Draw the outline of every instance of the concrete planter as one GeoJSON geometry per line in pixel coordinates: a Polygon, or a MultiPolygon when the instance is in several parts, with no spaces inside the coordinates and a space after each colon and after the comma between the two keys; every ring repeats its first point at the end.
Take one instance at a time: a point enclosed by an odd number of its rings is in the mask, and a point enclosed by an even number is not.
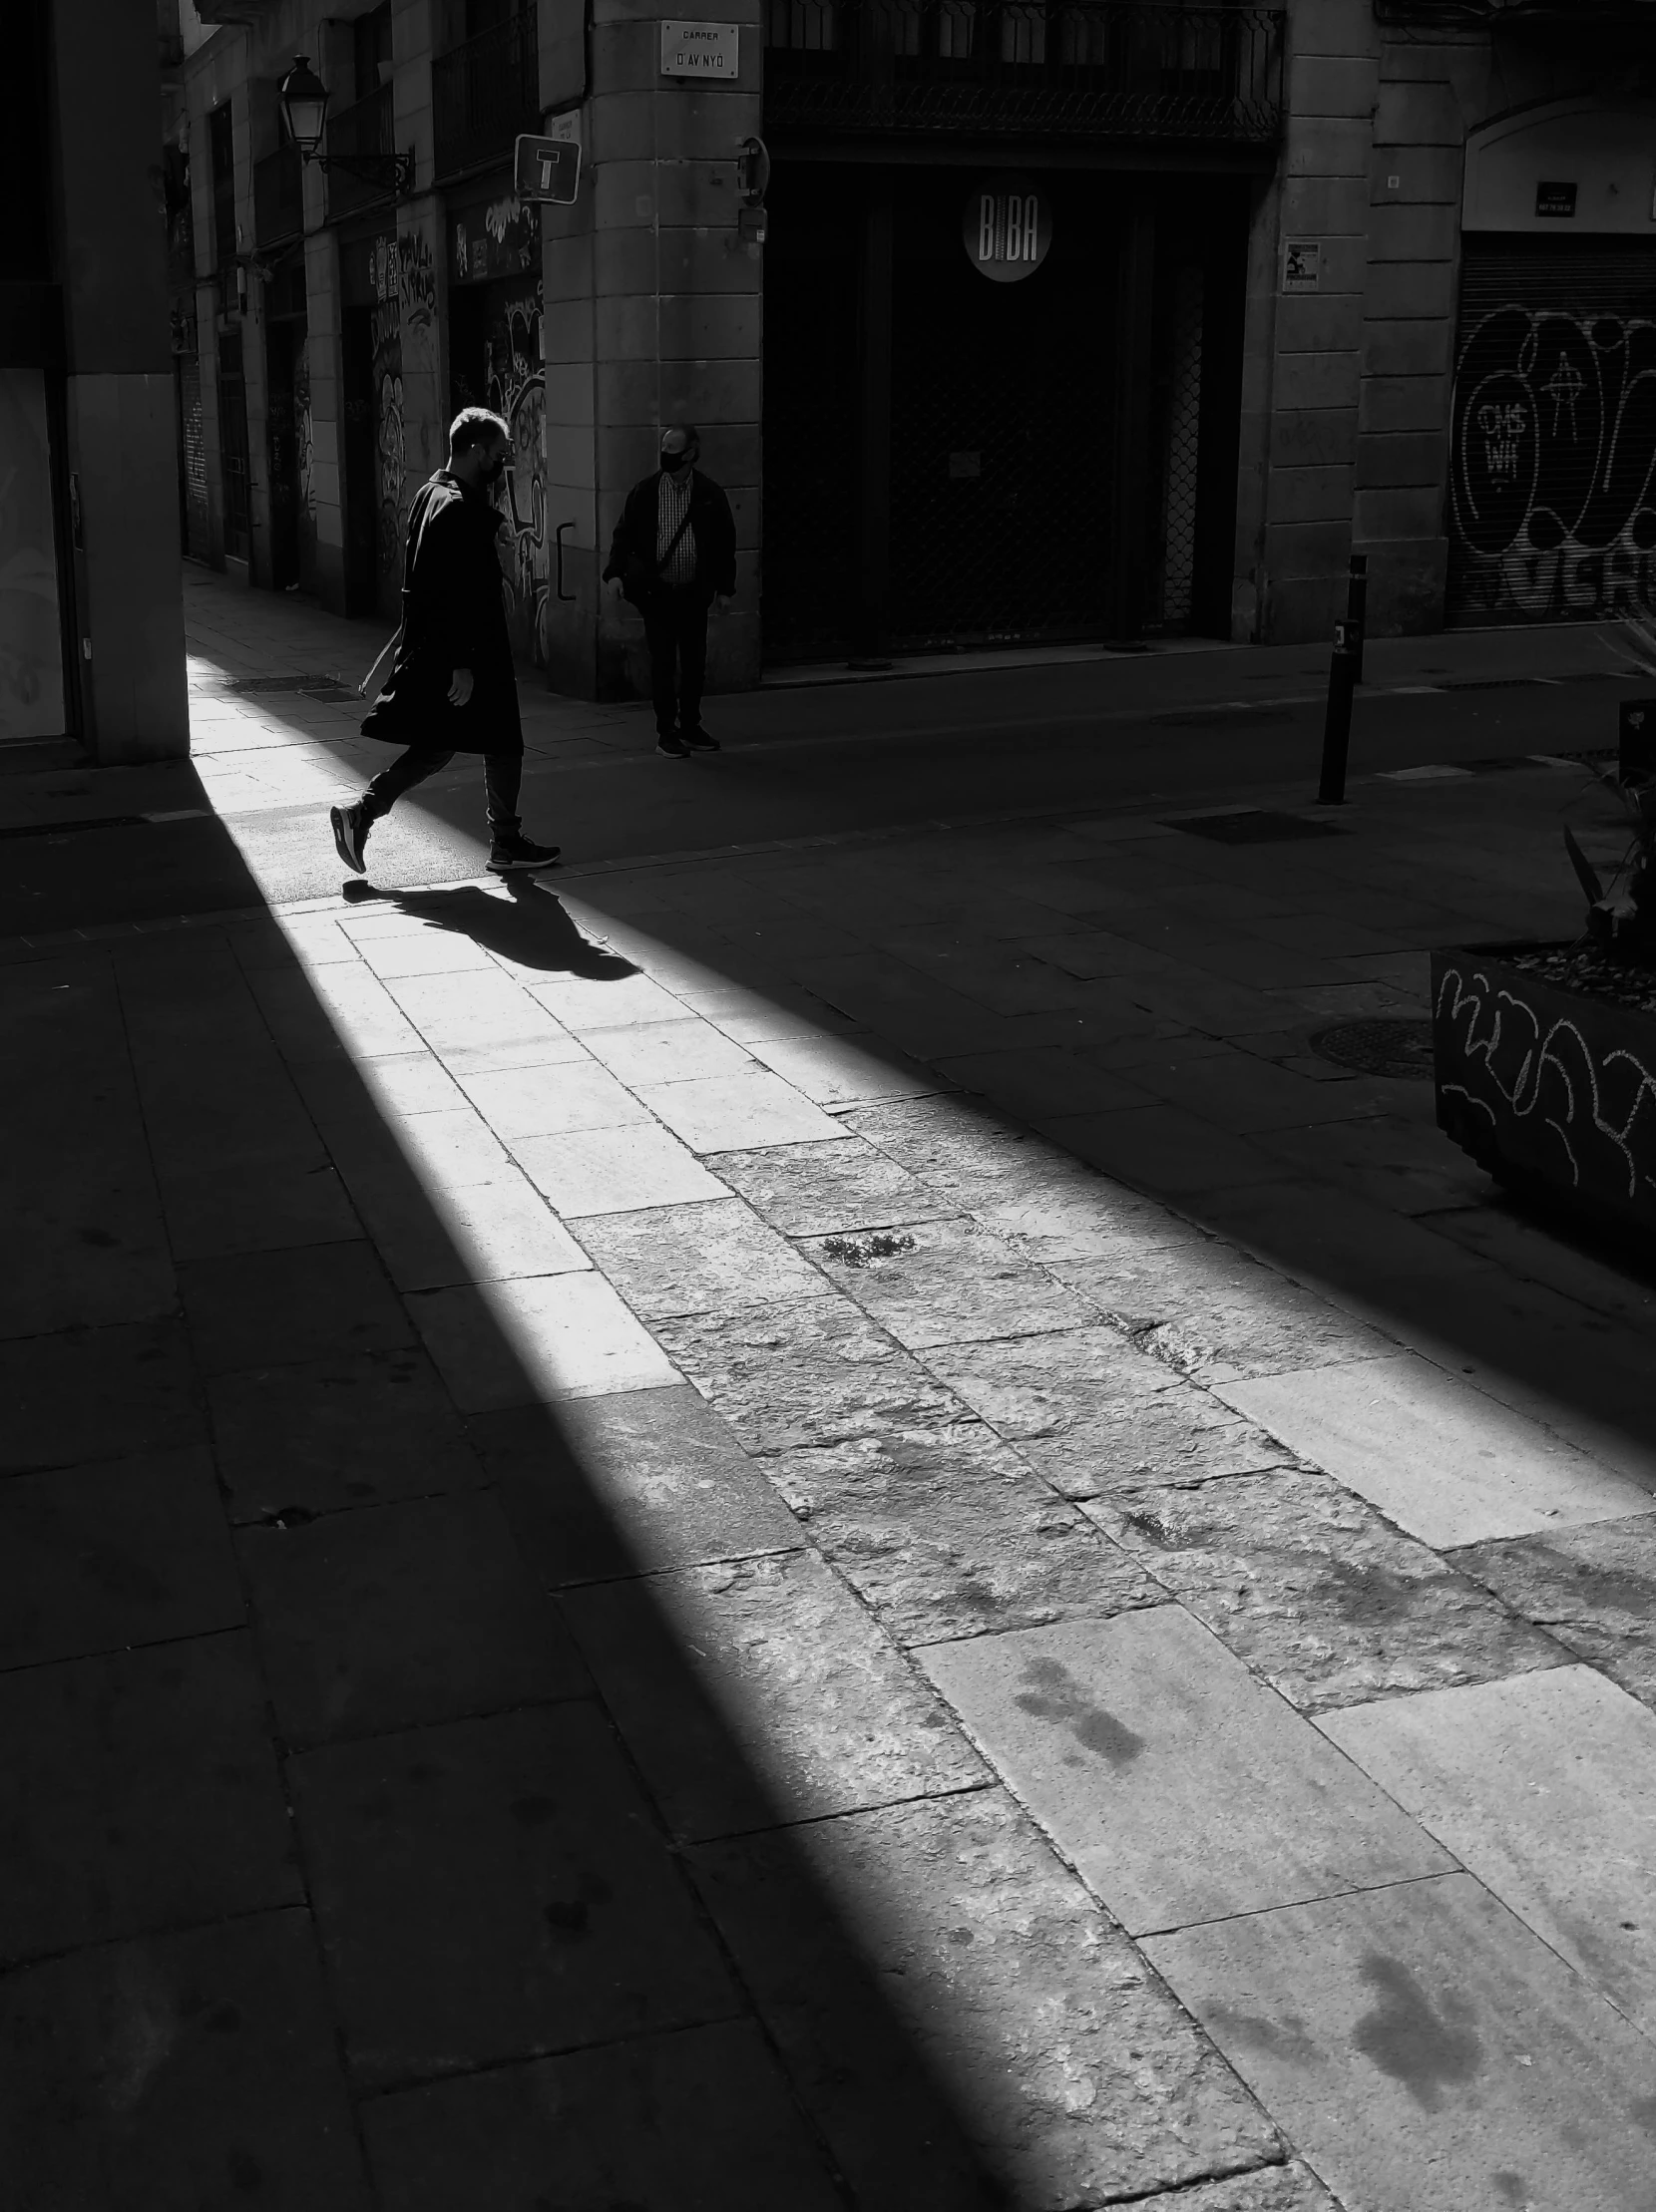
{"type": "Polygon", "coordinates": [[[1434,1051],[1438,1124],[1493,1176],[1517,1188],[1553,1200],[1585,1220],[1620,1232],[1656,1230],[1656,1015],[1557,986],[1510,965],[1512,954],[1553,947],[1514,944],[1438,952],[1433,955],[1434,1051]]]}

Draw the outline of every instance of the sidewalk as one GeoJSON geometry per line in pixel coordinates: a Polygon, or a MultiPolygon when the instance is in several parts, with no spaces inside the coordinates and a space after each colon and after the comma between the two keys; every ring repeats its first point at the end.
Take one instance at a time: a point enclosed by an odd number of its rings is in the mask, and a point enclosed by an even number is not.
{"type": "MultiPolygon", "coordinates": [[[[1656,1460],[1646,1282],[1514,1214],[1432,1126],[1429,1084],[1331,1059],[1336,1024],[1420,1018],[1428,944],[1575,928],[1555,824],[1568,773],[1541,768],[1368,787],[1337,831],[1248,844],[1140,814],[580,874],[511,895],[490,880],[9,949],[1,972],[19,1255],[4,1295],[6,1669],[3,2168],[30,2209],[222,2202],[412,2212],[542,2205],[1058,2212],[1131,2200],[1178,2212],[1624,2212],[1654,2203],[1656,1460]]],[[[550,704],[548,742],[637,742],[626,711],[550,704]]],[[[284,751],[257,707],[225,688],[210,714],[219,750],[284,751]]],[[[276,606],[264,675],[326,670],[276,606]]]]}

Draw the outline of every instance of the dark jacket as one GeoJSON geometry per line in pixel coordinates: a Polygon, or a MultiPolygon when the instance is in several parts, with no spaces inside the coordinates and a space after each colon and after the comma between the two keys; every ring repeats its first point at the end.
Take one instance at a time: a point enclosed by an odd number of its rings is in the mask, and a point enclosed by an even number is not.
{"type": "Polygon", "coordinates": [[[523,742],[514,665],[494,542],[505,520],[483,494],[467,491],[446,469],[438,471],[415,495],[409,514],[402,588],[403,624],[390,677],[361,725],[363,734],[396,743],[472,753],[522,753],[523,742]],[[470,668],[475,686],[465,707],[450,705],[447,695],[454,670],[470,668]]]}
{"type": "MultiPolygon", "coordinates": [[[[658,470],[637,484],[629,494],[615,532],[604,581],[621,578],[624,596],[639,606],[662,588],[656,563],[658,502],[662,471],[658,470]]],[[[735,530],[728,502],[721,488],[697,470],[691,470],[690,523],[696,547],[695,585],[709,602],[715,592],[729,594],[736,588],[735,530]]]]}

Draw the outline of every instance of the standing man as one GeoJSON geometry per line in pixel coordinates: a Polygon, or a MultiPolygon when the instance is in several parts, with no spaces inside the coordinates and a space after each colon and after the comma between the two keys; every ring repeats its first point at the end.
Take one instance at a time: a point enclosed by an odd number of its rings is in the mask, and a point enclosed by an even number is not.
{"type": "Polygon", "coordinates": [[[649,652],[658,751],[673,758],[688,758],[692,751],[718,749],[717,741],[701,727],[700,708],[705,671],[708,608],[714,595],[726,600],[735,590],[735,532],[729,506],[722,489],[696,469],[700,441],[693,425],[676,424],[661,433],[659,470],[638,483],[626,499],[604,573],[642,613],[649,652]]]}
{"type": "Polygon", "coordinates": [[[359,801],[330,811],[335,846],[348,868],[364,873],[363,847],[371,828],[403,794],[446,766],[456,753],[482,754],[491,837],[489,869],[500,874],[541,870],[555,863],[560,848],[540,846],[523,836],[518,811],[524,749],[513,660],[503,601],[499,535],[507,523],[489,497],[505,470],[511,436],[501,417],[468,407],[449,428],[449,461],[416,493],[409,515],[402,592],[403,621],[390,678],[362,724],[363,733],[407,748],[369,784],[359,801]]]}

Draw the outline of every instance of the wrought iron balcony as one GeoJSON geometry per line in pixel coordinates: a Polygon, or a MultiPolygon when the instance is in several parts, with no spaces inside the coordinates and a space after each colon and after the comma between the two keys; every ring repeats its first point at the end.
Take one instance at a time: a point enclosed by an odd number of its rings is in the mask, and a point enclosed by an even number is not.
{"type": "Polygon", "coordinates": [[[263,248],[301,236],[303,228],[302,163],[299,148],[289,141],[253,165],[254,230],[256,243],[263,248]]]}
{"type": "Polygon", "coordinates": [[[765,106],[767,132],[776,136],[847,136],[911,133],[1268,143],[1280,132],[1284,10],[1209,0],[1187,6],[1180,0],[767,0],[765,106]]]}
{"type": "Polygon", "coordinates": [[[327,170],[328,213],[334,218],[393,196],[394,186],[389,173],[394,153],[393,87],[389,81],[329,119],[326,127],[325,152],[327,163],[340,165],[327,170]],[[349,165],[367,158],[369,162],[368,174],[352,174],[349,165]]]}
{"type": "Polygon", "coordinates": [[[450,177],[509,157],[516,136],[539,129],[540,115],[537,11],[527,8],[432,61],[432,85],[436,175],[450,177]]]}

